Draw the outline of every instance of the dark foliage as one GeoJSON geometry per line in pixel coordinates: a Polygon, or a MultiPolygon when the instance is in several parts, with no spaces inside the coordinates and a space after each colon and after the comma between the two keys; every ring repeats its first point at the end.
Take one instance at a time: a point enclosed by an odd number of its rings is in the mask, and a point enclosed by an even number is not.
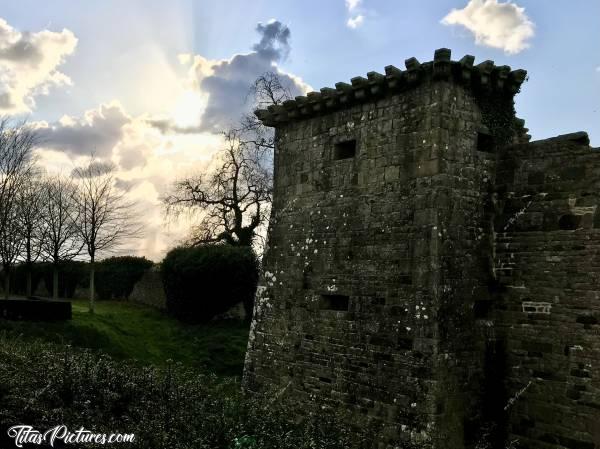
{"type": "Polygon", "coordinates": [[[96,264],[96,291],[98,295],[98,299],[104,300],[113,299],[127,299],[131,293],[136,283],[140,280],[144,273],[152,267],[153,262],[143,257],[127,256],[107,258],[96,264]]]}
{"type": "MultiPolygon", "coordinates": [[[[61,423],[73,430],[83,427],[97,433],[134,433],[136,438],[133,444],[114,445],[118,447],[153,449],[291,449],[344,449],[350,447],[349,437],[338,424],[338,418],[328,411],[305,411],[303,417],[292,422],[293,413],[278,394],[263,398],[242,396],[237,380],[222,380],[210,375],[201,375],[176,364],[170,364],[166,368],[142,367],[126,362],[116,362],[106,356],[99,356],[87,351],[78,351],[68,347],[26,343],[0,335],[0,447],[12,447],[6,439],[6,429],[14,424],[26,423],[38,429],[49,429],[61,423]]],[[[88,444],[84,447],[106,447],[101,445],[88,444]]]]}
{"type": "Polygon", "coordinates": [[[41,299],[9,299],[0,301],[0,316],[9,320],[45,322],[52,321],[63,321],[72,319],[72,311],[71,302],[67,301],[57,301],[41,299]]]}
{"type": "MultiPolygon", "coordinates": [[[[88,270],[87,263],[80,261],[65,260],[59,263],[58,268],[59,272],[58,285],[59,289],[58,296],[61,298],[73,298],[77,288],[87,288],[89,283],[88,278],[88,270]]],[[[40,271],[46,289],[49,295],[53,290],[53,275],[54,265],[51,263],[36,264],[36,269],[40,271]]]]}
{"type": "Polygon", "coordinates": [[[181,247],[171,250],[164,259],[161,270],[167,301],[167,310],[182,321],[196,323],[209,320],[215,316],[226,311],[234,305],[243,301],[247,311],[251,310],[258,279],[258,261],[251,248],[226,245],[205,245],[194,247],[181,247]]]}
{"type": "Polygon", "coordinates": [[[25,295],[27,288],[27,274],[29,270],[31,270],[32,284],[32,292],[36,291],[37,287],[42,279],[42,272],[40,268],[40,264],[32,264],[29,268],[24,262],[15,266],[11,273],[11,287],[12,293],[19,295],[25,295]]]}

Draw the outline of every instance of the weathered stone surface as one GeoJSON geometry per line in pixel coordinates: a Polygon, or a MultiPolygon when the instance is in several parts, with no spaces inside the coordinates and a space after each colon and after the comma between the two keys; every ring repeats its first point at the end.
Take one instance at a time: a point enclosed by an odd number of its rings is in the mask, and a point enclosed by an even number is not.
{"type": "Polygon", "coordinates": [[[258,291],[245,368],[244,385],[250,391],[274,390],[302,407],[325,406],[347,411],[350,428],[375,426],[378,430],[372,447],[406,447],[465,448],[478,443],[488,422],[497,423],[496,439],[516,436],[530,447],[600,447],[593,434],[594,423],[600,422],[599,370],[600,290],[600,218],[597,213],[600,161],[581,132],[530,144],[523,121],[514,118],[513,97],[526,73],[487,61],[475,67],[471,56],[453,63],[449,50],[440,49],[431,63],[406,60],[407,72],[388,65],[385,76],[374,72],[306,97],[299,97],[282,110],[256,111],[260,119],[276,128],[274,203],[262,281],[258,291]]]}
{"type": "Polygon", "coordinates": [[[166,296],[163,287],[161,275],[157,268],[153,267],[145,273],[139,281],[135,285],[128,299],[130,301],[148,305],[160,309],[166,309],[166,296]]]}
{"type": "Polygon", "coordinates": [[[580,132],[507,148],[498,156],[497,186],[502,193],[497,211],[496,258],[495,265],[506,288],[497,305],[496,318],[498,332],[506,342],[507,370],[506,379],[510,395],[531,381],[531,386],[513,406],[509,429],[512,438],[518,438],[523,447],[600,448],[600,338],[600,227],[597,216],[597,207],[600,201],[600,151],[590,148],[588,134],[580,132]],[[539,315],[522,312],[522,304],[529,301],[550,303],[551,307],[546,319],[537,319],[539,315]],[[526,429],[517,424],[525,418],[532,421],[526,429]]]}

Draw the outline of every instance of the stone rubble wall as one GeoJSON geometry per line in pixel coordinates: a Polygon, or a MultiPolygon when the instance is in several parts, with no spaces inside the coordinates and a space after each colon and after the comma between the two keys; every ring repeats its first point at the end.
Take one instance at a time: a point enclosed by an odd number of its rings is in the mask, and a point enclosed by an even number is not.
{"type": "Polygon", "coordinates": [[[401,441],[423,447],[464,447],[465,439],[474,437],[464,428],[477,421],[479,398],[477,391],[482,375],[481,349],[475,335],[472,312],[474,295],[491,271],[487,258],[481,264],[482,245],[487,244],[482,198],[492,178],[486,173],[494,162],[474,151],[481,115],[474,97],[460,85],[441,81],[423,84],[413,90],[331,114],[283,125],[277,129],[278,143],[275,156],[275,195],[263,279],[258,293],[243,382],[248,390],[271,390],[291,397],[300,404],[318,403],[349,411],[351,425],[363,429],[370,424],[382,426],[381,444],[401,441]],[[357,156],[334,161],[335,144],[350,139],[357,140],[357,156]],[[335,294],[349,297],[347,310],[331,310],[326,300],[335,294]]]}
{"type": "Polygon", "coordinates": [[[507,369],[506,378],[509,396],[519,395],[510,411],[510,439],[519,439],[519,447],[544,448],[596,449],[600,447],[600,213],[597,209],[600,202],[600,151],[590,148],[584,132],[508,148],[501,157],[498,170],[499,213],[496,219],[496,273],[503,289],[502,298],[497,311],[499,330],[506,340],[507,369]]]}
{"type": "Polygon", "coordinates": [[[161,275],[159,270],[153,267],[145,272],[140,280],[135,285],[127,301],[129,301],[151,306],[161,310],[166,310],[166,295],[164,291],[161,275]]]}
{"type": "Polygon", "coordinates": [[[530,143],[524,121],[515,117],[513,99],[527,73],[487,61],[475,66],[470,56],[451,62],[448,49],[439,49],[430,63],[407,59],[405,72],[388,65],[385,75],[373,73],[257,112],[264,125],[276,127],[273,206],[263,275],[257,292],[243,379],[245,388],[297,404],[301,415],[311,406],[345,412],[349,432],[377,429],[370,447],[389,449],[394,447],[461,449],[469,447],[506,447],[517,438],[519,447],[541,449],[600,449],[600,220],[600,153],[590,148],[585,132],[530,143]]]}

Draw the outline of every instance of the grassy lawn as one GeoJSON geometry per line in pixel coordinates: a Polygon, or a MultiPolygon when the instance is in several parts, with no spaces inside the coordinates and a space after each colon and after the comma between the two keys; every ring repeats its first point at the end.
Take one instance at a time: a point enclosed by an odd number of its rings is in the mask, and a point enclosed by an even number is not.
{"type": "Polygon", "coordinates": [[[96,302],[96,314],[88,314],[87,301],[81,300],[73,300],[73,321],[59,322],[19,322],[0,319],[0,333],[5,332],[9,335],[20,335],[25,339],[35,339],[57,343],[66,343],[74,346],[99,350],[118,359],[135,359],[144,364],[164,365],[168,359],[205,371],[227,376],[241,376],[249,328],[247,324],[235,321],[212,322],[200,325],[189,325],[183,324],[159,311],[145,306],[130,303],[114,301],[96,302]]]}

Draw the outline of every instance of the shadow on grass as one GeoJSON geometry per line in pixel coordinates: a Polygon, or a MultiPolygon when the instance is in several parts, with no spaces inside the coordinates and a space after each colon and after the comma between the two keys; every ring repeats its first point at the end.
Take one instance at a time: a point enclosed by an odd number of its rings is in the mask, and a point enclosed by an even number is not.
{"type": "Polygon", "coordinates": [[[140,305],[116,301],[97,302],[96,314],[89,314],[86,301],[76,300],[73,303],[73,317],[72,321],[56,322],[32,322],[0,320],[0,332],[30,340],[37,340],[86,348],[106,353],[116,359],[133,359],[142,364],[151,364],[162,366],[171,360],[205,372],[211,372],[223,376],[241,376],[249,329],[248,323],[233,320],[193,325],[181,323],[160,311],[140,305]]]}

